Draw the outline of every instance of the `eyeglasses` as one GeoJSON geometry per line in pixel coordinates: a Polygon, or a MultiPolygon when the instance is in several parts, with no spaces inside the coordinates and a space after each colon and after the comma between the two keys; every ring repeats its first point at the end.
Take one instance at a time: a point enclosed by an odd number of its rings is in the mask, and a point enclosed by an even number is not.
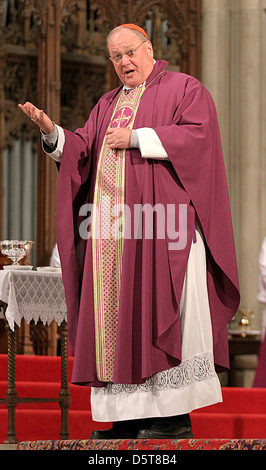
{"type": "Polygon", "coordinates": [[[115,63],[118,64],[120,63],[124,55],[130,59],[132,59],[136,54],[137,49],[145,42],[145,40],[141,42],[135,49],[131,49],[123,53],[118,53],[112,57],[109,57],[110,60],[115,63]]]}

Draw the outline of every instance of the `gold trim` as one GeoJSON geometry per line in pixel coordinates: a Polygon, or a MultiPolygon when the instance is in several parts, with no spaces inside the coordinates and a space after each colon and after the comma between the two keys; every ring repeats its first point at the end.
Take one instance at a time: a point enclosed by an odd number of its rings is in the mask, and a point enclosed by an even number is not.
{"type": "MultiPolygon", "coordinates": [[[[103,217],[104,209],[104,196],[108,195],[112,199],[111,204],[124,206],[125,197],[124,193],[125,185],[125,149],[111,151],[104,137],[98,163],[94,196],[94,204],[98,211],[98,217],[93,216],[92,221],[93,278],[94,288],[95,332],[97,378],[101,381],[112,382],[115,356],[115,341],[117,329],[122,267],[122,259],[124,240],[125,217],[123,211],[122,226],[122,237],[116,240],[112,237],[111,228],[111,209],[109,215],[110,223],[107,227],[103,217]],[[105,264],[106,258],[105,250],[109,253],[112,266],[105,264]],[[113,285],[112,289],[108,289],[106,284],[110,281],[113,285]],[[108,318],[106,309],[110,309],[108,318]],[[114,187],[111,186],[113,176],[114,187]],[[108,186],[108,176],[110,180],[108,186]]],[[[110,125],[112,125],[114,117],[119,110],[128,107],[132,109],[132,113],[129,117],[130,122],[122,127],[132,128],[137,110],[145,87],[141,87],[126,95],[122,92],[113,111],[110,125]]]]}

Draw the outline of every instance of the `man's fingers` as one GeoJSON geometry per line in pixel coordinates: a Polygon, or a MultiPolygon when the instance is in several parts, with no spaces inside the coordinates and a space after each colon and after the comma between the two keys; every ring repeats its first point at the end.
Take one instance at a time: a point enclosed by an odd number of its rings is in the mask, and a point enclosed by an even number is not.
{"type": "Polygon", "coordinates": [[[29,112],[26,106],[21,104],[19,104],[18,106],[27,116],[29,112]]]}
{"type": "Polygon", "coordinates": [[[115,129],[113,128],[108,128],[106,132],[106,135],[110,135],[114,133],[115,129]]]}
{"type": "Polygon", "coordinates": [[[50,118],[44,113],[44,111],[39,109],[31,103],[27,102],[23,104],[18,104],[18,107],[37,125],[45,134],[49,134],[53,131],[54,125],[50,118]]]}
{"type": "Polygon", "coordinates": [[[40,110],[32,104],[28,102],[27,102],[23,105],[24,104],[19,104],[18,107],[34,122],[40,122],[43,120],[44,114],[42,110],[40,110]]]}
{"type": "Polygon", "coordinates": [[[19,106],[19,107],[28,117],[32,118],[33,117],[34,119],[39,111],[38,108],[35,107],[32,103],[28,102],[25,102],[27,103],[17,105],[19,106]]]}
{"type": "Polygon", "coordinates": [[[130,140],[131,130],[127,128],[108,128],[106,132],[106,141],[109,146],[111,149],[118,148],[129,148],[130,146],[130,140]]]}
{"type": "Polygon", "coordinates": [[[106,132],[106,140],[109,146],[111,146],[111,143],[112,145],[114,138],[113,140],[114,129],[110,128],[108,128],[106,132]]]}
{"type": "Polygon", "coordinates": [[[32,109],[30,113],[30,116],[31,120],[35,122],[39,120],[39,114],[40,114],[36,109],[32,109]]]}

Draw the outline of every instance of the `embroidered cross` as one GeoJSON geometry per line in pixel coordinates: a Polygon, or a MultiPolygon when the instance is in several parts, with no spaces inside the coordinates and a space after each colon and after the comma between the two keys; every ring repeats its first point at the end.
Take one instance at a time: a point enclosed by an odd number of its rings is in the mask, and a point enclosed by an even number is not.
{"type": "Polygon", "coordinates": [[[114,117],[112,121],[112,126],[115,127],[125,127],[129,122],[132,115],[132,109],[128,107],[125,107],[118,111],[118,112],[114,117]]]}

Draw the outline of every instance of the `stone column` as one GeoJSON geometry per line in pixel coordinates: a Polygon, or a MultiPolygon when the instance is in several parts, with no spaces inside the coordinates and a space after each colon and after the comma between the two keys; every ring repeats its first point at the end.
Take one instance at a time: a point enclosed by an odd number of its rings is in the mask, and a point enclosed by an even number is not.
{"type": "MultiPolygon", "coordinates": [[[[258,0],[239,0],[239,79],[235,84],[235,91],[239,90],[239,105],[238,122],[233,125],[239,128],[239,168],[240,172],[239,187],[239,269],[242,303],[243,308],[251,308],[256,313],[260,310],[256,300],[258,285],[258,255],[262,239],[262,228],[263,222],[261,208],[263,203],[265,210],[265,202],[261,198],[263,185],[266,181],[261,182],[261,175],[263,158],[261,142],[262,128],[262,76],[261,72],[262,60],[261,52],[262,48],[261,38],[262,30],[262,2],[258,0]]],[[[256,319],[257,327],[260,327],[260,320],[257,315],[256,319]]]]}
{"type": "Polygon", "coordinates": [[[230,12],[231,0],[202,0],[202,81],[211,94],[216,105],[218,116],[222,140],[226,169],[228,175],[230,164],[230,12]]]}
{"type": "Polygon", "coordinates": [[[202,81],[211,93],[216,104],[220,126],[225,160],[236,243],[241,294],[241,306],[246,309],[250,308],[257,314],[253,327],[260,328],[260,308],[257,301],[258,254],[262,240],[266,233],[266,210],[265,145],[265,99],[265,44],[266,0],[202,0],[202,81]]]}

